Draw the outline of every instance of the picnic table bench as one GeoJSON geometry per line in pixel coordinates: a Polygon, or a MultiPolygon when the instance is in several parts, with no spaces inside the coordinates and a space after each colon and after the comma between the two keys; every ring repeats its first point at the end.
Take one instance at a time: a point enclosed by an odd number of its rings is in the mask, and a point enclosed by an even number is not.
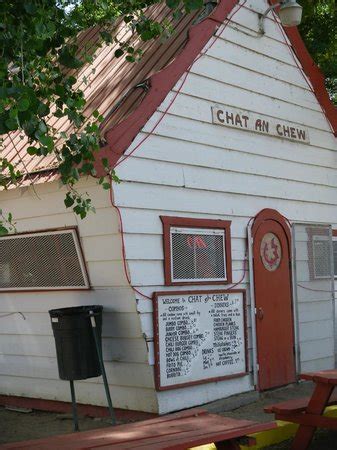
{"type": "Polygon", "coordinates": [[[246,420],[239,420],[209,413],[205,410],[199,409],[188,410],[145,421],[83,432],[74,433],[30,441],[0,445],[0,450],[33,450],[126,450],[130,449],[147,450],[181,450],[214,442],[218,450],[239,450],[239,444],[244,438],[244,444],[250,446],[255,444],[255,439],[247,435],[261,431],[272,429],[276,427],[276,423],[258,423],[246,420]]]}
{"type": "MultiPolygon", "coordinates": [[[[267,405],[263,410],[268,413],[273,413],[277,415],[276,420],[285,420],[278,417],[280,417],[286,414],[299,413],[305,411],[309,403],[311,397],[308,396],[285,401],[275,404],[267,405]]],[[[337,392],[333,393],[326,406],[337,405],[337,392]]]]}
{"type": "Polygon", "coordinates": [[[315,372],[300,374],[302,379],[313,381],[315,385],[314,390],[311,397],[306,397],[294,399],[265,407],[265,412],[270,413],[274,413],[276,419],[299,424],[291,449],[294,450],[306,450],[309,446],[313,437],[316,428],[337,429],[337,418],[329,417],[322,416],[326,407],[337,404],[337,394],[334,389],[337,385],[337,370],[328,370],[324,371],[315,372]]]}

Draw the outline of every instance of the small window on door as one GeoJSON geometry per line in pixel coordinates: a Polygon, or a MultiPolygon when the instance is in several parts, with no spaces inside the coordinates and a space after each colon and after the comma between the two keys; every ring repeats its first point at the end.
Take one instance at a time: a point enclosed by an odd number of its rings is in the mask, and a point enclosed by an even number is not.
{"type": "Polygon", "coordinates": [[[190,284],[222,284],[231,283],[231,261],[230,238],[230,221],[198,219],[167,217],[161,217],[164,226],[165,274],[165,285],[190,284]]]}

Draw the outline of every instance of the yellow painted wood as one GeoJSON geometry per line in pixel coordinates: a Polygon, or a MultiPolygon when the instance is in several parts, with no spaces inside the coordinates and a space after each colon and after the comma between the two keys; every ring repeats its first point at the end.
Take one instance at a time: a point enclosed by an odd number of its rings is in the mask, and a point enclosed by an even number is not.
{"type": "MultiPolygon", "coordinates": [[[[256,445],[248,447],[249,446],[240,446],[241,450],[255,450],[262,449],[268,446],[276,444],[292,438],[294,436],[298,426],[297,424],[281,421],[276,421],[277,425],[277,428],[257,433],[250,435],[256,439],[256,445]]],[[[337,417],[337,405],[326,408],[324,415],[330,417],[337,417]]],[[[193,448],[189,450],[216,450],[215,444],[208,444],[201,446],[193,448]]]]}
{"type": "Polygon", "coordinates": [[[216,448],[215,444],[211,443],[213,444],[209,444],[196,447],[189,449],[190,450],[216,450],[216,448]]]}
{"type": "Polygon", "coordinates": [[[251,450],[260,449],[283,441],[291,438],[295,433],[297,429],[298,425],[286,422],[281,421],[277,421],[277,428],[258,433],[250,435],[256,439],[256,445],[251,447],[245,446],[241,446],[241,450],[251,450]]]}

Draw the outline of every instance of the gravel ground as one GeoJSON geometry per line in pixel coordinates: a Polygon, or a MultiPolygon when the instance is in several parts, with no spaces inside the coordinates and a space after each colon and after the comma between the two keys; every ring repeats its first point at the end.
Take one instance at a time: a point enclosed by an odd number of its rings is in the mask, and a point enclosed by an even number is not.
{"type": "MultiPolygon", "coordinates": [[[[318,430],[316,433],[312,443],[309,448],[309,450],[337,450],[337,432],[333,431],[318,430]]],[[[290,449],[291,444],[291,440],[289,440],[272,446],[266,447],[265,450],[281,450],[290,449]]]]}
{"type": "MultiPolygon", "coordinates": [[[[13,411],[0,407],[0,444],[10,442],[34,439],[61,434],[69,433],[73,431],[72,417],[68,414],[60,414],[35,411],[26,413],[13,411]]],[[[290,386],[263,394],[258,401],[236,409],[231,411],[227,411],[219,414],[231,417],[248,419],[261,422],[267,422],[273,420],[273,416],[262,412],[265,405],[278,402],[297,397],[311,394],[312,386],[309,382],[295,386],[290,386]]],[[[309,450],[337,450],[337,432],[333,432],[322,430],[318,430],[309,450]]],[[[98,418],[80,417],[80,427],[81,431],[106,427],[110,425],[108,418],[98,418]]],[[[280,450],[289,449],[291,441],[286,441],[267,448],[271,450],[280,450]]]]}
{"type": "MultiPolygon", "coordinates": [[[[298,385],[293,385],[267,392],[261,395],[260,400],[245,406],[243,406],[232,411],[222,413],[223,415],[232,417],[258,421],[261,422],[268,422],[273,420],[273,415],[264,413],[264,406],[298,397],[309,396],[311,395],[313,387],[312,383],[302,383],[298,385]]],[[[318,430],[315,434],[315,436],[309,450],[337,450],[337,431],[318,430]]],[[[275,445],[264,448],[267,450],[281,450],[290,449],[291,443],[291,439],[275,445]]]]}

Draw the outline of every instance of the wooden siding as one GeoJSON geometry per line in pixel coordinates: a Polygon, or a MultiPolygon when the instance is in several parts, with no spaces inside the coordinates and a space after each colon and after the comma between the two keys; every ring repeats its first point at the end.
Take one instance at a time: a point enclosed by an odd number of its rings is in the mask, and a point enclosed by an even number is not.
{"type": "MultiPolygon", "coordinates": [[[[53,400],[64,401],[69,402],[70,391],[68,382],[60,380],[51,380],[43,378],[30,378],[17,375],[0,375],[0,385],[2,390],[8,395],[12,395],[53,400]]],[[[127,386],[121,387],[111,386],[110,390],[113,404],[124,409],[131,409],[141,411],[146,407],[149,411],[156,411],[157,407],[157,402],[154,389],[150,389],[127,386]]],[[[77,399],[79,403],[85,401],[86,404],[106,406],[106,401],[103,384],[84,381],[75,382],[77,399]]]]}
{"type": "MultiPolygon", "coordinates": [[[[118,167],[118,173],[123,182],[114,188],[115,202],[121,209],[125,232],[126,253],[133,283],[147,296],[158,290],[163,290],[164,283],[161,215],[165,215],[232,220],[233,281],[237,282],[243,275],[248,220],[264,208],[274,208],[293,221],[336,223],[337,185],[337,144],[318,102],[298,68],[275,21],[267,19],[265,37],[257,37],[257,15],[252,9],[261,11],[261,1],[253,0],[248,8],[242,8],[208,52],[193,65],[185,83],[169,111],[154,132],[129,159],[118,167]],[[255,134],[212,124],[211,108],[216,102],[308,127],[311,144],[292,142],[270,136],[255,134]]],[[[333,360],[333,336],[331,305],[317,301],[314,294],[309,301],[299,303],[300,340],[302,369],[328,368],[333,360]]],[[[242,380],[197,386],[158,394],[160,413],[198,404],[252,389],[250,377],[242,380]]],[[[180,81],[144,127],[126,153],[130,151],[146,137],[166,109],[180,86],[180,81]]],[[[142,329],[150,342],[153,338],[151,302],[137,295],[142,329]]],[[[247,273],[240,287],[247,289],[249,295],[248,277],[247,273]]]]}
{"type": "MultiPolygon", "coordinates": [[[[165,118],[134,155],[117,168],[122,184],[114,185],[114,196],[123,218],[127,261],[133,284],[147,296],[164,288],[162,233],[160,215],[231,220],[233,271],[233,282],[240,280],[244,273],[247,227],[248,221],[264,208],[274,208],[293,221],[337,223],[337,142],[305,77],[301,74],[277,25],[270,17],[266,20],[266,36],[257,36],[258,16],[253,10],[261,12],[267,8],[267,0],[251,0],[239,12],[210,49],[192,67],[185,83],[165,118]],[[213,125],[210,106],[220,103],[295,123],[309,128],[310,145],[213,125]]],[[[82,304],[99,303],[105,306],[103,343],[114,406],[163,413],[192,406],[253,389],[251,377],[201,385],[156,394],[153,385],[153,345],[152,302],[129,289],[122,267],[118,218],[110,203],[108,194],[95,186],[95,182],[83,180],[78,190],[89,193],[98,212],[81,221],[66,210],[63,203],[64,190],[59,191],[57,182],[36,186],[36,196],[31,188],[0,192],[0,207],[14,214],[19,231],[78,225],[93,288],[90,292],[1,294],[0,313],[22,311],[26,317],[25,321],[17,314],[2,319],[0,331],[0,386],[3,393],[69,401],[67,382],[58,380],[53,339],[47,310],[55,307],[82,304]]],[[[333,363],[333,329],[328,300],[309,292],[298,304],[302,371],[329,368],[333,363]]],[[[100,379],[78,382],[78,400],[83,403],[106,405],[100,379]]],[[[180,87],[179,81],[175,87],[135,139],[129,151],[148,135],[180,87]]],[[[248,272],[239,288],[247,289],[247,306],[250,306],[248,272]]],[[[251,370],[252,338],[249,332],[249,366],[251,370]]],[[[174,291],[187,288],[174,286],[174,291]]],[[[247,319],[250,330],[250,316],[248,312],[247,319]]]]}
{"type": "MultiPolygon", "coordinates": [[[[67,212],[63,203],[65,191],[59,188],[58,182],[35,186],[35,194],[32,188],[19,189],[8,192],[0,192],[0,203],[4,211],[11,211],[15,217],[18,231],[27,231],[77,225],[92,286],[90,291],[17,292],[0,294],[0,315],[20,311],[25,315],[25,321],[19,313],[1,318],[0,335],[0,392],[4,394],[71,401],[67,382],[59,380],[54,343],[48,310],[54,308],[80,305],[99,304],[104,305],[103,334],[103,351],[113,402],[115,407],[153,412],[157,410],[152,367],[148,363],[148,353],[136,307],[136,298],[125,277],[121,259],[121,243],[117,214],[110,205],[109,194],[100,187],[92,180],[81,180],[79,190],[90,193],[96,208],[96,214],[90,214],[83,222],[71,212],[67,212]]],[[[101,377],[84,381],[76,382],[78,402],[86,404],[107,405],[101,377]]]]}

